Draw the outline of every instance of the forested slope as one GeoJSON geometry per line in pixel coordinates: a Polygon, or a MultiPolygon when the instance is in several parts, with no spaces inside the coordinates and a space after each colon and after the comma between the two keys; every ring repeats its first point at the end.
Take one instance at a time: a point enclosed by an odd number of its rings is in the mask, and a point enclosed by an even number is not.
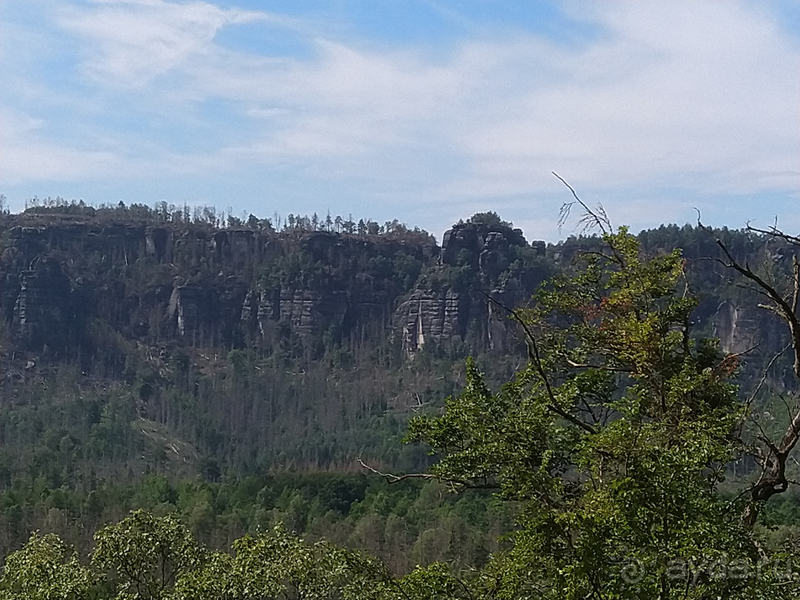
{"type": "MultiPolygon", "coordinates": [[[[298,531],[340,531],[337,541],[354,543],[359,535],[389,557],[401,529],[405,546],[412,548],[429,528],[449,527],[454,534],[468,522],[454,515],[442,495],[442,512],[432,504],[400,525],[387,522],[390,514],[405,514],[421,489],[415,487],[402,510],[393,499],[381,508],[359,475],[358,456],[376,467],[402,472],[424,470],[431,460],[423,446],[402,444],[409,416],[440,411],[445,398],[463,386],[465,358],[473,355],[491,384],[508,380],[527,359],[525,344],[506,310],[523,305],[544,280],[567,268],[579,253],[599,249],[597,238],[571,237],[557,245],[530,241],[494,213],[481,213],[453,226],[439,246],[430,234],[401,224],[289,216],[284,223],[257,218],[221,220],[214,211],[141,206],[96,208],[57,202],[0,217],[0,304],[3,316],[0,334],[0,512],[5,548],[18,546],[32,527],[52,528],[78,542],[100,524],[140,506],[180,510],[207,541],[224,544],[243,533],[279,521],[296,521],[298,531]],[[341,507],[331,512],[302,474],[329,473],[341,507]],[[295,473],[279,485],[268,478],[295,473]]],[[[778,321],[735,284],[719,262],[715,236],[722,237],[736,255],[776,269],[791,256],[784,246],[744,232],[667,226],[638,235],[644,251],[655,254],[681,247],[691,264],[688,283],[702,298],[695,316],[705,332],[718,336],[727,351],[748,352],[741,380],[745,388],[782,343],[778,321]]],[[[504,515],[492,512],[485,497],[470,509],[487,528],[499,528],[504,515]]],[[[458,552],[486,553],[482,543],[451,542],[458,552]]],[[[791,385],[777,365],[772,378],[776,386],[791,385]]],[[[422,560],[456,551],[434,548],[422,560]]]]}

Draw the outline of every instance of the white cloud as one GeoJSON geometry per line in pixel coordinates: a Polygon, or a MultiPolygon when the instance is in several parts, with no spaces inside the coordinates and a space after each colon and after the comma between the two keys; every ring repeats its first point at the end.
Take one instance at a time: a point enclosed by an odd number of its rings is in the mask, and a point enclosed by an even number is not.
{"type": "MultiPolygon", "coordinates": [[[[796,44],[776,27],[734,3],[647,3],[606,3],[592,15],[609,30],[600,43],[583,52],[564,51],[541,55],[530,53],[532,68],[550,61],[565,67],[565,76],[553,85],[539,86],[528,80],[524,112],[465,133],[464,140],[477,160],[476,178],[489,177],[498,171],[498,161],[509,170],[560,168],[562,163],[591,187],[663,181],[683,175],[697,176],[690,186],[708,193],[746,187],[742,175],[751,180],[747,188],[776,189],[792,171],[795,183],[799,182],[797,169],[800,84],[794,74],[798,57],[796,44]]],[[[500,98],[489,114],[505,114],[500,98]]],[[[526,184],[521,172],[516,178],[521,192],[526,184]]]]}
{"type": "MultiPolygon", "coordinates": [[[[430,160],[429,148],[445,163],[452,154],[472,161],[471,177],[448,182],[444,172],[438,191],[489,197],[538,190],[552,169],[568,170],[595,189],[627,184],[667,183],[674,178],[689,177],[681,183],[706,193],[784,188],[788,180],[797,183],[798,81],[794,74],[798,56],[796,43],[762,15],[736,3],[606,3],[591,16],[607,30],[596,44],[578,49],[560,47],[532,38],[466,44],[445,63],[432,64],[416,53],[371,53],[321,41],[318,62],[266,62],[244,74],[234,70],[218,93],[261,104],[256,110],[289,110],[279,126],[265,132],[258,147],[297,156],[327,156],[336,171],[342,167],[340,158],[374,153],[376,147],[422,153],[422,160],[430,160]]],[[[223,82],[226,76],[199,69],[194,80],[210,95],[212,82],[223,82]]],[[[372,170],[376,166],[368,162],[350,167],[372,170]]]]}
{"type": "MultiPolygon", "coordinates": [[[[58,20],[81,46],[81,71],[98,89],[86,102],[104,97],[106,115],[132,96],[147,113],[190,136],[209,129],[197,107],[214,100],[226,103],[225,112],[215,116],[220,141],[215,148],[186,152],[141,136],[137,131],[108,128],[109,142],[96,153],[69,149],[69,141],[54,138],[46,149],[48,120],[37,116],[37,142],[28,149],[20,130],[9,134],[24,157],[35,152],[78,159],[79,173],[100,172],[116,161],[130,173],[211,176],[294,169],[330,184],[330,192],[364,202],[402,202],[403,209],[436,212],[443,223],[462,215],[465,206],[502,205],[505,217],[521,222],[538,202],[565,197],[551,170],[556,170],[584,192],[604,201],[612,213],[641,223],[673,218],[695,203],[685,200],[666,207],[664,194],[679,190],[711,205],[713,196],[766,192],[793,195],[800,186],[800,81],[797,77],[798,43],[762,5],[733,1],[572,2],[564,5],[573,17],[597,28],[596,37],[567,46],[530,34],[467,40],[435,56],[410,47],[401,50],[329,38],[323,29],[270,13],[220,8],[208,2],[168,2],[161,0],[103,0],[62,13],[58,20]],[[215,39],[221,29],[243,23],[263,23],[265,28],[282,28],[314,50],[305,56],[263,56],[223,48],[215,39]],[[646,208],[660,201],[659,215],[646,208]]],[[[36,175],[19,160],[4,165],[5,175],[22,179],[36,175]]]]}
{"type": "Polygon", "coordinates": [[[224,26],[269,19],[268,15],[260,12],[236,10],[223,10],[207,2],[172,3],[161,0],[94,0],[95,8],[90,10],[74,8],[63,13],[60,20],[63,27],[74,34],[81,37],[91,50],[86,56],[83,66],[90,75],[105,83],[127,87],[141,87],[156,77],[174,70],[192,58],[206,53],[218,31],[224,26]]]}

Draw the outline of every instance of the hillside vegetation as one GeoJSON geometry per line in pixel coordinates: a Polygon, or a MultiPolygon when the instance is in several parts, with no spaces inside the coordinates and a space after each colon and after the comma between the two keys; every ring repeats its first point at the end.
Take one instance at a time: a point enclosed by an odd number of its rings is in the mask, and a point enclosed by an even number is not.
{"type": "MultiPolygon", "coordinates": [[[[3,316],[0,334],[0,529],[3,554],[22,545],[31,530],[55,531],[87,551],[95,529],[142,506],[161,514],[180,513],[199,538],[213,547],[227,547],[235,538],[284,522],[291,530],[370,550],[386,559],[397,573],[434,560],[457,560],[480,565],[496,547],[496,536],[512,527],[508,509],[488,495],[453,497],[436,484],[387,484],[366,479],[359,458],[381,471],[423,472],[435,461],[426,445],[403,443],[411,416],[441,414],[445,399],[463,390],[466,358],[472,356],[490,387],[509,380],[528,362],[525,338],[507,310],[526,305],[541,283],[571,268],[583,254],[602,247],[599,237],[571,237],[558,244],[531,241],[494,213],[481,213],[453,226],[439,245],[429,233],[400,224],[315,216],[274,219],[219,217],[214,210],[139,205],[96,208],[50,200],[16,215],[0,214],[0,300],[3,316]]],[[[720,337],[724,351],[743,354],[740,382],[744,391],[755,388],[762,368],[785,343],[778,318],[758,308],[752,292],[738,287],[730,272],[712,259],[721,256],[714,237],[721,237],[734,255],[777,277],[793,256],[787,243],[742,231],[666,226],[637,235],[644,254],[654,256],[680,248],[690,263],[689,284],[700,300],[693,314],[697,333],[720,337]]],[[[789,393],[794,387],[788,358],[771,364],[768,389],[789,393]]],[[[763,426],[781,427],[781,401],[762,388],[757,400],[776,418],[763,426]]],[[[748,474],[754,465],[743,457],[732,467],[748,474]]],[[[777,518],[793,523],[791,508],[777,518]]]]}

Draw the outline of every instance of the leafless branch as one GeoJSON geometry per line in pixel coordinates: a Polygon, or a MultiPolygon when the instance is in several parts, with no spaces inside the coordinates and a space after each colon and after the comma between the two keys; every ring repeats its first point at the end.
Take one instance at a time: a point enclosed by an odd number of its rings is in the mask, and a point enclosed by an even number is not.
{"type": "Polygon", "coordinates": [[[618,367],[607,365],[595,365],[587,363],[578,363],[568,358],[565,358],[566,363],[570,366],[574,368],[588,368],[606,371],[617,372],[631,372],[634,370],[628,367],[618,367]]]}
{"type": "Polygon", "coordinates": [[[763,370],[761,378],[753,391],[745,402],[745,406],[749,409],[755,398],[767,381],[768,373],[778,358],[790,348],[792,344],[788,344],[780,351],[774,355],[763,370]]]}
{"type": "Polygon", "coordinates": [[[794,369],[795,375],[800,379],[800,323],[792,307],[781,295],[778,291],[749,268],[748,264],[742,265],[735,260],[725,245],[719,239],[715,241],[728,259],[726,266],[735,270],[752,282],[772,301],[774,308],[787,323],[789,327],[795,354],[794,369]]]}
{"type": "Polygon", "coordinates": [[[399,475],[391,473],[385,473],[378,470],[364,462],[360,456],[357,460],[361,467],[383,478],[390,484],[409,479],[419,479],[436,480],[444,483],[462,486],[474,489],[497,489],[498,485],[490,482],[482,483],[457,479],[442,477],[432,473],[411,473],[399,475]]]}
{"type": "Polygon", "coordinates": [[[389,483],[393,483],[412,478],[435,479],[437,478],[434,474],[426,473],[412,473],[400,475],[389,473],[384,473],[365,463],[360,456],[358,457],[358,461],[361,466],[369,471],[386,479],[389,483]]]}
{"type": "Polygon", "coordinates": [[[564,184],[570,191],[575,201],[563,203],[559,213],[558,225],[560,229],[568,220],[573,206],[577,204],[583,209],[584,213],[579,220],[578,224],[583,226],[582,233],[594,227],[598,228],[605,234],[610,233],[613,229],[609,219],[602,205],[599,205],[596,212],[589,208],[580,198],[572,186],[562,177],[553,171],[552,174],[564,184]]]}
{"type": "Polygon", "coordinates": [[[790,244],[800,246],[800,237],[790,235],[780,230],[774,225],[767,229],[760,229],[752,226],[748,223],[746,227],[747,230],[752,232],[782,239],[790,243],[790,244]]]}
{"type": "MultiPolygon", "coordinates": [[[[788,482],[786,476],[786,459],[800,439],[800,410],[796,410],[791,418],[789,424],[777,443],[762,434],[758,439],[766,446],[767,450],[759,460],[762,470],[758,479],[749,489],[751,501],[746,508],[743,517],[744,524],[749,527],[754,527],[761,505],[774,495],[788,490],[788,482]]],[[[797,299],[800,294],[800,271],[795,260],[793,266],[793,278],[794,282],[792,298],[789,302],[771,285],[751,269],[747,263],[742,264],[737,261],[722,241],[717,238],[716,242],[727,259],[726,266],[736,271],[756,286],[772,302],[767,307],[777,313],[788,325],[794,357],[793,371],[800,380],[800,323],[797,316],[797,299]]],[[[778,233],[776,228],[771,234],[786,238],[786,234],[778,233]]]]}

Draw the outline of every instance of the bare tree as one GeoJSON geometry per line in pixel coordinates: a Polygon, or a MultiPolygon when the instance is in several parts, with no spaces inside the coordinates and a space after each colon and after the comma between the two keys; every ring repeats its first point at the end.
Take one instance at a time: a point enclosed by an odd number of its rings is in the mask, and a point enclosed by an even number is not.
{"type": "MultiPolygon", "coordinates": [[[[787,491],[790,482],[787,476],[787,460],[800,439],[800,406],[790,407],[787,402],[786,406],[789,417],[786,429],[778,436],[771,437],[758,426],[752,450],[753,456],[760,469],[760,474],[745,492],[750,498],[743,515],[744,524],[752,529],[765,502],[775,495],[787,491]]],[[[750,288],[765,300],[757,305],[778,315],[787,325],[791,340],[788,346],[770,360],[759,384],[750,399],[748,405],[767,378],[767,370],[773,366],[778,356],[790,348],[793,354],[793,373],[800,382],[800,319],[798,315],[798,302],[800,298],[800,265],[796,253],[792,258],[792,266],[788,290],[783,292],[778,287],[752,269],[747,261],[743,262],[735,258],[731,250],[718,238],[716,242],[722,251],[724,258],[718,259],[722,264],[736,272],[748,282],[750,288]]],[[[775,227],[765,230],[747,226],[749,232],[780,240],[800,249],[800,238],[784,233],[775,227]]]]}

